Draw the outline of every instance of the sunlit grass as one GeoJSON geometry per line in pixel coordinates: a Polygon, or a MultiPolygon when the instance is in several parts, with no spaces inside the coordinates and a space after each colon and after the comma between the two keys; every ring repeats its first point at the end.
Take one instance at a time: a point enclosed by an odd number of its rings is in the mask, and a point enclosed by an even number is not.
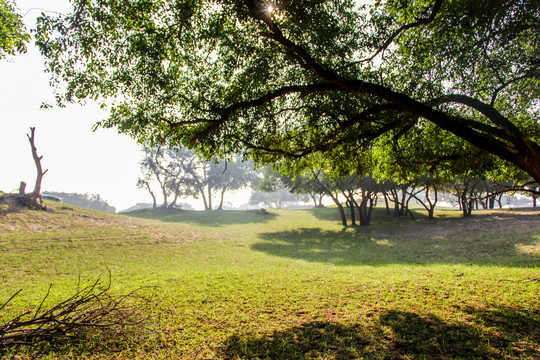
{"type": "MultiPolygon", "coordinates": [[[[158,309],[161,333],[158,343],[145,345],[121,344],[106,348],[82,347],[73,356],[61,351],[48,353],[48,357],[107,358],[113,353],[120,358],[269,358],[273,359],[368,358],[530,358],[540,350],[537,330],[540,324],[539,277],[540,222],[535,212],[504,211],[482,212],[469,219],[460,218],[457,210],[440,211],[434,221],[387,217],[382,210],[377,212],[372,226],[363,228],[341,227],[335,209],[319,209],[296,211],[279,210],[264,216],[253,212],[138,211],[126,216],[105,214],[52,203],[55,213],[25,212],[4,215],[0,220],[0,299],[5,299],[22,287],[22,294],[6,309],[11,315],[40,303],[50,283],[54,284],[48,304],[72,294],[79,281],[90,281],[111,271],[114,292],[124,293],[145,285],[161,300],[158,309]]],[[[26,349],[17,356],[30,356],[33,350],[26,349]]]]}

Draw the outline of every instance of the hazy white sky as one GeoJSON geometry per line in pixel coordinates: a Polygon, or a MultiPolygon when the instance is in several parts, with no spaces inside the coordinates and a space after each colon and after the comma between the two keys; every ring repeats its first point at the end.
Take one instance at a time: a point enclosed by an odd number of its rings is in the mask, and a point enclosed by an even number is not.
{"type": "MultiPolygon", "coordinates": [[[[36,173],[27,136],[30,126],[36,126],[36,146],[39,154],[43,155],[42,166],[48,170],[43,179],[42,190],[87,193],[98,193],[119,211],[139,202],[152,202],[146,191],[137,189],[135,185],[140,174],[138,164],[142,155],[138,145],[131,138],[119,134],[113,129],[99,129],[95,132],[91,131],[92,125],[107,116],[96,104],[39,110],[42,102],[53,99],[48,75],[43,72],[43,62],[36,47],[30,43],[28,53],[0,61],[0,190],[9,192],[18,188],[20,181],[26,181],[29,192],[33,189],[36,173]]],[[[22,15],[32,8],[40,8],[53,11],[68,12],[70,3],[66,0],[18,0],[17,3],[22,15]]],[[[30,10],[24,18],[29,28],[35,26],[35,18],[40,14],[40,10],[30,10]]]]}

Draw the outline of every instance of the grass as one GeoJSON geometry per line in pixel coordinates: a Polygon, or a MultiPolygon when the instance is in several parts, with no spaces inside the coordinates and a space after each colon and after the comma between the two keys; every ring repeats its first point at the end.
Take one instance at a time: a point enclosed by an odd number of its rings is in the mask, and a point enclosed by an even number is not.
{"type": "Polygon", "coordinates": [[[341,227],[335,209],[281,210],[265,215],[243,211],[203,212],[168,210],[139,210],[124,216],[101,213],[61,204],[49,203],[54,213],[27,211],[0,215],[0,293],[0,304],[20,288],[24,291],[5,309],[4,317],[38,306],[50,283],[54,284],[46,305],[64,299],[73,293],[79,281],[89,282],[111,271],[113,291],[121,294],[146,285],[160,301],[156,315],[160,336],[153,342],[105,341],[62,348],[41,347],[20,349],[3,354],[7,358],[76,358],[285,359],[457,359],[486,358],[530,359],[540,354],[540,282],[540,224],[537,212],[530,210],[479,211],[472,218],[464,219],[454,210],[439,211],[435,221],[389,218],[378,208],[372,226],[364,228],[341,227]]]}

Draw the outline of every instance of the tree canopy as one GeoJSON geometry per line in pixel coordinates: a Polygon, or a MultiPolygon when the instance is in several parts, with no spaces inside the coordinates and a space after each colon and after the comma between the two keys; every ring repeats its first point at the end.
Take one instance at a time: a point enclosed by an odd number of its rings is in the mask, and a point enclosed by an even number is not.
{"type": "Polygon", "coordinates": [[[8,55],[14,55],[17,53],[21,53],[26,51],[26,44],[29,40],[30,36],[25,27],[21,16],[16,11],[16,7],[14,2],[10,0],[0,0],[0,60],[8,55]]]}
{"type": "Polygon", "coordinates": [[[385,151],[392,151],[391,142],[414,145],[414,138],[423,138],[435,130],[444,133],[445,142],[424,142],[433,148],[422,160],[433,165],[463,157],[463,141],[473,145],[480,153],[498,156],[503,167],[512,164],[540,181],[540,3],[535,0],[377,0],[366,3],[352,0],[286,0],[273,2],[254,0],[132,0],[74,0],[74,12],[68,16],[44,16],[39,19],[37,38],[54,79],[65,86],[66,91],[58,97],[60,102],[99,98],[111,105],[111,116],[99,125],[117,128],[142,141],[187,145],[210,157],[239,152],[261,162],[303,158],[315,152],[332,159],[362,157],[364,152],[378,146],[385,151]]]}

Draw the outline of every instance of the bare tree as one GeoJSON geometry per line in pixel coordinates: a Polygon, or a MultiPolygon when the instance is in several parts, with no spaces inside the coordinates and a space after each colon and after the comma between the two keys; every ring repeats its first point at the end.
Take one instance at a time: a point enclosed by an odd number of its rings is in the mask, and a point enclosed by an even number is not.
{"type": "Polygon", "coordinates": [[[22,182],[20,183],[19,192],[18,194],[7,194],[1,197],[0,198],[0,204],[2,203],[10,205],[10,208],[17,207],[23,207],[41,210],[48,210],[46,206],[43,204],[41,196],[41,185],[44,174],[49,170],[43,171],[41,163],[43,156],[39,156],[35,144],[35,127],[30,128],[31,134],[27,135],[31,148],[33,159],[36,167],[37,173],[34,189],[31,193],[26,194],[25,191],[26,187],[26,183],[22,182]]]}

